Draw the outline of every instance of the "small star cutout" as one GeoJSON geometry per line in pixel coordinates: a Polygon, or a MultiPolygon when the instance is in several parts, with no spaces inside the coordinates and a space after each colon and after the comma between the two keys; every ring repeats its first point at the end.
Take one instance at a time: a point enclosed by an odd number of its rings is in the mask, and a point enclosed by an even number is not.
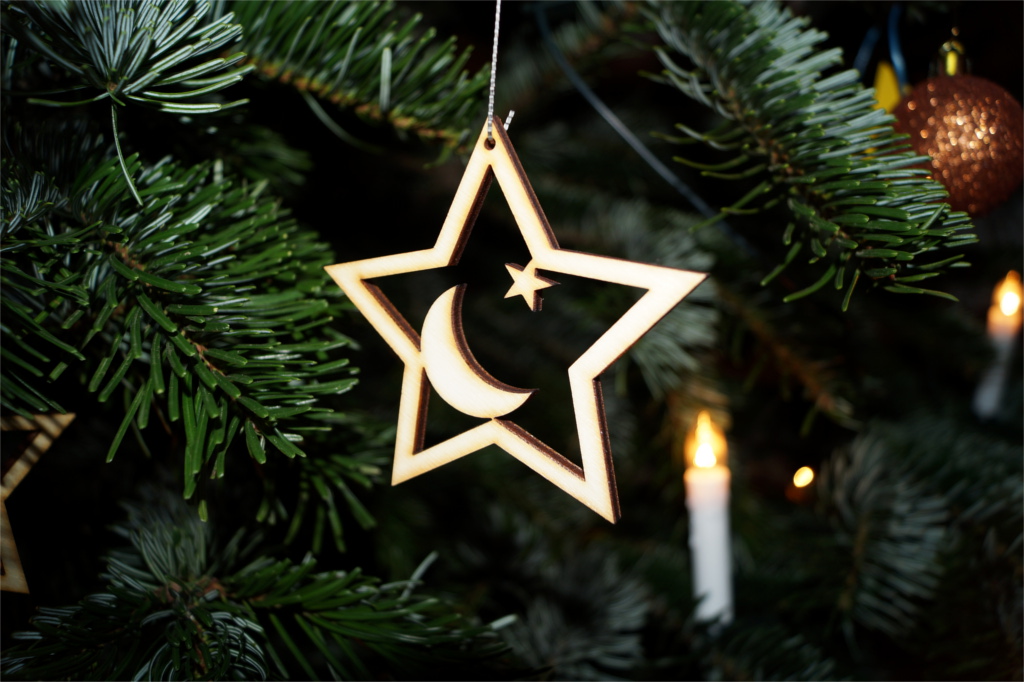
{"type": "Polygon", "coordinates": [[[706,274],[594,255],[560,248],[503,126],[495,116],[492,141],[484,125],[437,239],[432,248],[325,266],[326,271],[404,363],[392,478],[393,486],[491,445],[498,446],[611,522],[616,522],[620,514],[599,376],[633,344],[706,278],[706,274]],[[497,179],[532,258],[526,267],[507,266],[515,282],[506,297],[522,295],[533,310],[540,308],[538,290],[555,283],[535,274],[539,270],[638,288],[646,292],[569,367],[568,374],[582,462],[580,467],[507,418],[532,392],[500,383],[477,363],[465,342],[461,326],[461,295],[464,285],[450,289],[434,301],[420,336],[371,279],[457,265],[491,182],[497,179]],[[432,387],[454,408],[486,421],[428,448],[424,447],[427,405],[432,387]]]}
{"type": "Polygon", "coordinates": [[[513,284],[503,298],[510,298],[520,294],[532,311],[536,312],[540,310],[542,305],[542,298],[539,294],[539,290],[559,284],[554,280],[537,275],[536,268],[531,262],[525,268],[516,264],[510,263],[506,264],[506,268],[513,279],[513,284]]]}

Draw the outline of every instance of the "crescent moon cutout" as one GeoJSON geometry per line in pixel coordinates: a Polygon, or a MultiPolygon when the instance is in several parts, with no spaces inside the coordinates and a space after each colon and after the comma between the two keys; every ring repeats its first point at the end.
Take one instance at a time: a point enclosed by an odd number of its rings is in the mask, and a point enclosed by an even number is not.
{"type": "Polygon", "coordinates": [[[482,418],[494,418],[510,413],[525,403],[536,389],[521,389],[506,384],[493,377],[481,366],[472,354],[465,339],[462,323],[462,301],[466,285],[462,284],[447,290],[434,301],[424,318],[420,346],[423,364],[431,385],[448,404],[465,414],[482,418]]]}

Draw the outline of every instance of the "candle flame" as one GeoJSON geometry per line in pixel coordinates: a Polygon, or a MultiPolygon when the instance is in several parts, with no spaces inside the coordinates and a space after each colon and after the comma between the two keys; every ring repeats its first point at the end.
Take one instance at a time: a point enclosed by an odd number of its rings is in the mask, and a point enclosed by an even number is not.
{"type": "Polygon", "coordinates": [[[1010,271],[1004,279],[999,284],[994,291],[993,302],[997,304],[1002,314],[1008,317],[1016,314],[1021,310],[1022,296],[1022,288],[1020,275],[1015,271],[1010,271]]]}
{"type": "Polygon", "coordinates": [[[694,457],[694,465],[701,468],[707,468],[714,467],[717,462],[717,458],[710,443],[704,442],[699,445],[694,457]]]}
{"type": "Polygon", "coordinates": [[[796,471],[793,476],[793,484],[798,488],[803,488],[810,484],[814,479],[815,475],[813,470],[809,467],[803,466],[796,471]]]}
{"type": "Polygon", "coordinates": [[[692,462],[694,466],[701,468],[711,468],[719,464],[719,458],[725,454],[725,444],[724,437],[713,423],[707,410],[703,410],[698,414],[697,423],[688,448],[692,454],[692,462]]]}

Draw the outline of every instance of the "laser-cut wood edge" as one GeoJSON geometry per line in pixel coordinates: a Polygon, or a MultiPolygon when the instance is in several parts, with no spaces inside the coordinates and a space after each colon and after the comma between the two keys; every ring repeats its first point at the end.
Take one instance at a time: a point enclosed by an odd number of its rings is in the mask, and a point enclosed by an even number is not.
{"type": "Polygon", "coordinates": [[[515,263],[506,263],[505,267],[513,279],[513,284],[503,297],[507,299],[519,295],[525,299],[532,312],[540,312],[543,304],[543,298],[540,292],[546,288],[559,285],[557,281],[540,275],[536,272],[536,268],[530,265],[526,266],[521,266],[515,263]],[[519,274],[538,282],[531,287],[522,287],[522,279],[519,274]],[[527,292],[529,292],[529,297],[527,300],[527,292]]]}
{"type": "Polygon", "coordinates": [[[511,393],[524,394],[533,394],[538,389],[524,389],[515,387],[500,381],[487,372],[475,358],[466,340],[462,319],[462,304],[467,285],[461,284],[456,287],[453,305],[451,309],[451,325],[456,344],[465,364],[483,381],[494,387],[511,393]]]}
{"type": "Polygon", "coordinates": [[[17,593],[28,594],[29,590],[9,519],[5,500],[0,499],[0,590],[17,593]]]}
{"type": "Polygon", "coordinates": [[[30,418],[14,415],[0,418],[0,431],[35,431],[32,440],[13,464],[9,467],[0,480],[0,569],[0,591],[29,594],[29,589],[15,541],[6,506],[6,500],[43,454],[50,448],[54,441],[75,418],[75,413],[60,414],[36,414],[30,418]]]}
{"type": "MultiPolygon", "coordinates": [[[[706,278],[706,274],[561,249],[504,128],[496,118],[494,128],[495,144],[488,149],[486,127],[482,130],[433,249],[331,265],[326,270],[406,365],[400,404],[392,483],[400,483],[493,444],[498,446],[614,524],[620,515],[616,485],[599,377],[620,356],[706,278]],[[430,448],[422,448],[429,386],[420,350],[421,338],[378,289],[371,294],[368,279],[437,268],[458,262],[492,180],[496,178],[533,258],[526,267],[645,289],[646,293],[568,369],[583,462],[581,468],[510,421],[493,418],[430,448]]],[[[540,307],[539,299],[530,305],[540,307]]]]}
{"type": "Polygon", "coordinates": [[[422,361],[430,384],[447,403],[464,414],[481,418],[492,418],[507,414],[518,408],[534,393],[536,389],[521,389],[502,382],[486,371],[474,357],[465,337],[461,311],[466,285],[460,284],[447,290],[439,296],[431,306],[424,320],[420,344],[422,361]]]}

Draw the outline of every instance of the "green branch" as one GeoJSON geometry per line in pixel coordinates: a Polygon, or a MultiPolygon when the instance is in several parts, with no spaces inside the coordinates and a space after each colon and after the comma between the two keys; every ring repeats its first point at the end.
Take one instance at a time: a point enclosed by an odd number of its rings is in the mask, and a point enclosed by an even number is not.
{"type": "MultiPolygon", "coordinates": [[[[861,87],[856,71],[844,71],[823,77],[822,72],[841,63],[839,50],[817,51],[826,34],[804,28],[806,21],[771,3],[748,4],[715,2],[653,4],[648,12],[665,46],[655,48],[666,70],[653,79],[671,86],[717,112],[728,123],[707,134],[679,125],[685,139],[697,140],[737,155],[715,168],[739,168],[730,176],[768,175],[756,194],[722,210],[723,214],[762,209],[778,204],[787,208],[798,230],[787,230],[783,242],[805,244],[811,253],[809,263],[819,263],[826,273],[789,300],[812,293],[831,282],[836,289],[847,288],[844,310],[857,279],[871,279],[893,291],[948,295],[899,283],[936,264],[937,251],[975,242],[968,217],[936,202],[946,197],[944,189],[917,166],[924,160],[909,153],[906,138],[892,132],[892,118],[874,107],[872,92],[861,87]],[[688,59],[693,68],[684,68],[676,58],[688,59]],[[760,205],[747,205],[756,197],[760,205]]],[[[724,175],[709,169],[704,174],[724,175]]]]}
{"type": "Polygon", "coordinates": [[[113,529],[131,543],[108,558],[105,591],[86,597],[79,605],[62,609],[44,608],[33,621],[34,630],[15,634],[20,644],[5,649],[1,667],[5,679],[54,679],[87,677],[99,679],[294,679],[297,674],[309,679],[365,679],[401,675],[416,679],[435,671],[439,663],[464,672],[467,679],[492,679],[504,664],[497,656],[506,651],[494,631],[502,624],[470,625],[439,600],[418,594],[420,570],[410,580],[385,583],[358,570],[316,572],[316,562],[308,556],[299,564],[263,556],[244,564],[243,535],[238,533],[224,546],[214,546],[210,525],[200,522],[183,503],[157,498],[144,505],[128,505],[129,519],[113,529]]]}
{"type": "Polygon", "coordinates": [[[311,94],[370,122],[387,124],[400,131],[453,148],[467,142],[467,129],[476,128],[489,73],[486,68],[472,75],[464,70],[470,51],[456,52],[455,37],[437,43],[435,29],[418,30],[419,14],[402,23],[390,18],[395,13],[391,4],[337,1],[316,3],[236,2],[231,6],[245,30],[242,48],[259,76],[311,94]]]}
{"type": "MultiPolygon", "coordinates": [[[[118,160],[100,151],[69,160],[62,150],[36,161],[61,199],[39,192],[42,181],[24,185],[21,164],[34,162],[27,151],[5,165],[3,252],[2,258],[5,359],[2,404],[25,412],[56,401],[48,397],[57,379],[70,367],[102,403],[121,390],[128,410],[107,454],[111,459],[130,428],[145,429],[152,413],[167,423],[180,423],[185,433],[185,497],[192,496],[201,474],[223,477],[227,452],[236,437],[243,439],[252,458],[263,464],[270,448],[290,457],[303,456],[303,439],[325,427],[323,417],[331,411],[317,403],[347,390],[356,382],[347,360],[334,354],[350,341],[328,324],[345,309],[340,296],[327,283],[321,267],[332,262],[331,252],[295,224],[259,184],[249,187],[221,177],[209,163],[183,170],[166,161],[145,168],[135,156],[126,158],[127,171],[136,178],[143,207],[126,200],[129,191],[118,160]],[[58,188],[64,169],[46,166],[67,163],[91,170],[70,187],[58,188]]],[[[365,483],[364,463],[353,457],[347,463],[355,481],[365,483]]],[[[340,491],[361,517],[366,513],[346,488],[340,491]]],[[[53,131],[43,139],[63,140],[62,131],[53,131]]]]}
{"type": "MultiPolygon", "coordinates": [[[[239,52],[230,55],[213,57],[238,40],[242,29],[229,14],[210,19],[210,2],[191,3],[180,0],[131,0],[116,2],[93,0],[60,3],[33,0],[26,2],[5,2],[2,10],[3,30],[13,35],[23,47],[64,69],[65,92],[73,92],[85,86],[101,92],[89,101],[109,97],[118,103],[133,101],[168,112],[192,115],[217,111],[243,104],[246,100],[223,103],[207,97],[241,80],[253,67],[238,65],[245,55],[239,52]]],[[[53,106],[74,106],[82,102],[35,99],[35,103],[53,106]]]]}

